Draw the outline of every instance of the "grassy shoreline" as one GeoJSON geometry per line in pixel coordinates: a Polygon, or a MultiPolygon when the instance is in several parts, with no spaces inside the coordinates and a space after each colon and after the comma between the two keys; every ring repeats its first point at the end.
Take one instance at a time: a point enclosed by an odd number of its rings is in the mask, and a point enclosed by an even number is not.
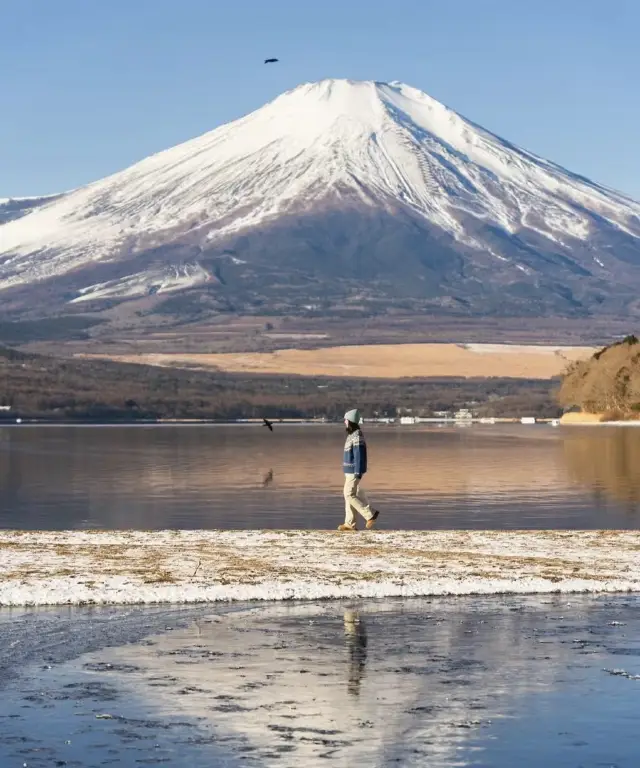
{"type": "Polygon", "coordinates": [[[0,606],[225,602],[239,600],[270,600],[410,596],[571,592],[640,592],[640,531],[375,531],[341,535],[333,531],[205,531],[163,530],[159,531],[0,531],[0,606]]]}

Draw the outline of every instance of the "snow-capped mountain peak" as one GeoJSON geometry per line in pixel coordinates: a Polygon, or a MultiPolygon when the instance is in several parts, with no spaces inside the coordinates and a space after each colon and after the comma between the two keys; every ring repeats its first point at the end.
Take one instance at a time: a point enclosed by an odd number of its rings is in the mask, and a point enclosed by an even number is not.
{"type": "MultiPolygon", "coordinates": [[[[0,290],[61,275],[93,263],[120,262],[172,242],[187,241],[202,251],[225,243],[231,238],[291,215],[302,216],[316,210],[357,206],[393,213],[400,209],[464,247],[491,254],[497,266],[511,262],[511,257],[494,238],[489,243],[487,230],[507,239],[528,233],[552,248],[571,248],[573,243],[587,244],[599,227],[640,242],[640,204],[521,149],[469,121],[421,91],[399,82],[325,80],[296,87],[249,115],[185,143],[152,156],[123,171],[68,194],[0,228],[0,290]]],[[[122,276],[128,297],[134,284],[145,290],[144,269],[122,276]]],[[[211,275],[199,264],[187,270],[189,287],[199,278],[210,282],[211,275]]],[[[113,281],[93,281],[98,287],[109,282],[109,296],[118,295],[113,281]]],[[[183,265],[167,265],[180,273],[183,265]]],[[[92,294],[83,289],[78,298],[92,294]]],[[[530,268],[518,265],[523,275],[530,268]]]]}

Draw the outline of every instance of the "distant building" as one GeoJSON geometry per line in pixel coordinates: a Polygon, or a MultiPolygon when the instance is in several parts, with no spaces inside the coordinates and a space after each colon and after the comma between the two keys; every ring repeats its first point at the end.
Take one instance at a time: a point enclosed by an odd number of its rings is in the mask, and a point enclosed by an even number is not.
{"type": "Polygon", "coordinates": [[[466,409],[460,409],[455,412],[454,416],[455,420],[460,421],[470,420],[473,418],[470,410],[466,409]]]}
{"type": "Polygon", "coordinates": [[[521,417],[520,421],[522,425],[523,424],[534,424],[537,422],[536,421],[535,417],[521,417]]]}
{"type": "Polygon", "coordinates": [[[9,405],[0,405],[0,411],[9,411],[11,410],[11,406],[9,405]]]}
{"type": "Polygon", "coordinates": [[[411,425],[416,423],[416,421],[415,417],[409,416],[404,416],[400,418],[400,424],[403,425],[411,425]]]}

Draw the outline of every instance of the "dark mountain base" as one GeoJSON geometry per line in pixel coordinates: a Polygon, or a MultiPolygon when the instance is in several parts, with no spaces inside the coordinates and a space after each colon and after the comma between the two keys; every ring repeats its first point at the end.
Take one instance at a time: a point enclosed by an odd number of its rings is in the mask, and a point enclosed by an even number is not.
{"type": "Polygon", "coordinates": [[[399,316],[415,318],[410,332],[429,333],[434,325],[466,322],[468,326],[508,327],[514,318],[535,332],[544,317],[583,322],[586,337],[623,320],[640,319],[640,241],[617,234],[615,253],[622,255],[613,263],[610,250],[603,256],[612,266],[606,270],[598,266],[599,241],[596,237],[591,245],[556,246],[530,229],[508,237],[497,231],[482,234],[491,245],[491,252],[466,247],[419,219],[403,206],[387,210],[350,204],[338,209],[333,203],[324,210],[281,217],[276,223],[209,245],[211,230],[182,233],[172,243],[133,254],[122,254],[118,261],[88,264],[61,277],[4,291],[0,320],[20,320],[59,316],[89,316],[105,322],[95,331],[100,335],[173,329],[188,337],[191,330],[241,317],[263,318],[265,324],[287,317],[299,324],[310,322],[331,325],[374,324],[382,330],[399,316]],[[169,293],[159,293],[152,284],[144,297],[112,298],[74,304],[70,303],[87,286],[126,278],[131,275],[197,265],[208,270],[211,282],[169,293]]]}

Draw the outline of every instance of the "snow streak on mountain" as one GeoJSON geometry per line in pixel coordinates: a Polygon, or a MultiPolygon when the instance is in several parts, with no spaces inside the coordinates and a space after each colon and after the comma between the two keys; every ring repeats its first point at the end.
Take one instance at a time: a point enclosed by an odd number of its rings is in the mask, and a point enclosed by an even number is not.
{"type": "MultiPolygon", "coordinates": [[[[589,312],[598,301],[606,304],[612,284],[640,280],[640,204],[517,147],[469,121],[423,93],[405,84],[328,80],[299,86],[245,117],[188,142],[148,158],[123,171],[57,199],[0,227],[0,291],[71,275],[65,282],[66,302],[121,298],[201,287],[223,293],[251,287],[258,273],[296,271],[319,276],[332,260],[332,276],[374,281],[400,267],[412,273],[412,282],[423,281],[425,301],[461,303],[482,312],[474,297],[487,294],[499,286],[528,284],[532,291],[558,291],[559,300],[589,312]],[[589,290],[583,291],[566,286],[577,277],[588,278],[589,290]],[[372,220],[378,233],[374,245],[366,239],[372,220]],[[227,280],[216,264],[233,268],[227,280]],[[334,241],[327,245],[327,227],[333,228],[334,241]],[[571,295],[563,299],[560,283],[571,295]]],[[[312,298],[324,293],[317,285],[312,298]]]]}
{"type": "Polygon", "coordinates": [[[41,206],[61,197],[61,195],[49,195],[42,197],[34,197],[0,198],[0,224],[19,218],[41,206]]]}

